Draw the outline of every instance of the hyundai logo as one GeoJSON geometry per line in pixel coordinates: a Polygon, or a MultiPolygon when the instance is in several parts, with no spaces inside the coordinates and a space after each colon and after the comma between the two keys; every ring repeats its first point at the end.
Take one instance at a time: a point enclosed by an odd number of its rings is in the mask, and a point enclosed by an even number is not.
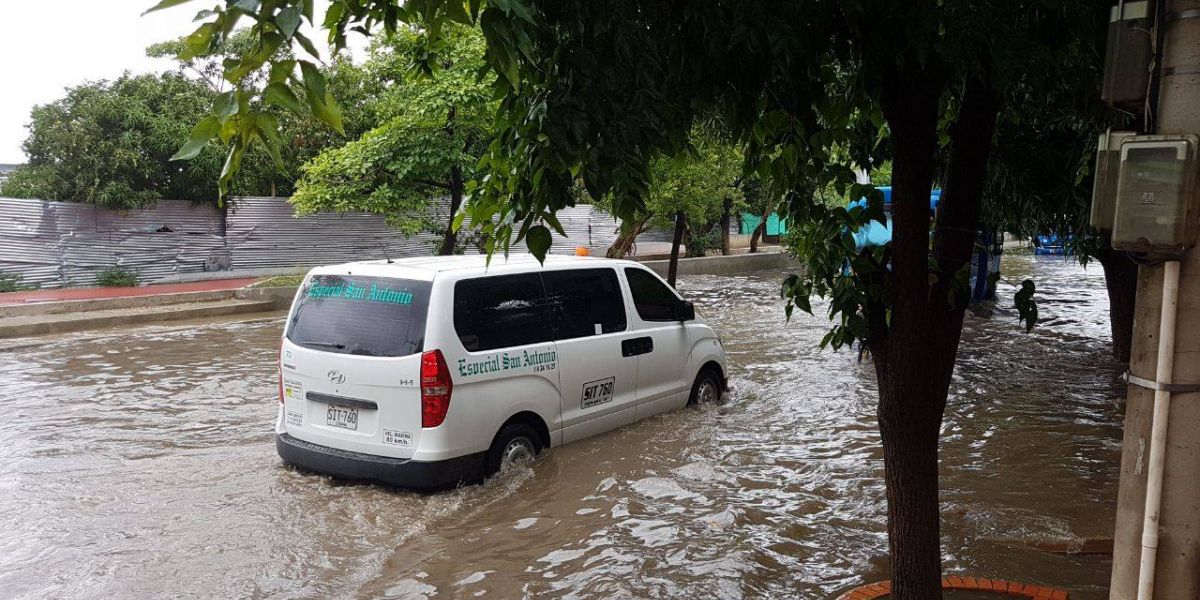
{"type": "Polygon", "coordinates": [[[340,371],[336,370],[332,370],[327,373],[328,379],[335,384],[343,384],[346,380],[346,376],[340,371]]]}

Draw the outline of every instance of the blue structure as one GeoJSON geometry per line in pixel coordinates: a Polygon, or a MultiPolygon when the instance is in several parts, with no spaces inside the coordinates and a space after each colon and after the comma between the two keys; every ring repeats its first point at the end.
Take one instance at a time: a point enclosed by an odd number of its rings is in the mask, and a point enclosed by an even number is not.
{"type": "MultiPolygon", "coordinates": [[[[984,229],[980,234],[975,255],[971,262],[972,269],[971,282],[972,295],[971,302],[995,298],[995,288],[987,282],[992,273],[999,273],[1003,241],[1003,234],[991,229],[984,229]]],[[[881,246],[890,242],[892,237],[892,188],[888,186],[880,186],[875,188],[883,193],[886,225],[873,220],[855,232],[856,249],[860,250],[865,247],[881,246]]],[[[943,192],[939,189],[933,189],[930,196],[930,210],[936,212],[943,192]]],[[[848,203],[847,208],[868,206],[866,197],[848,203]]]]}
{"type": "MultiPolygon", "coordinates": [[[[781,219],[776,211],[772,211],[769,215],[763,235],[768,237],[786,234],[788,230],[786,219],[781,219]]],[[[740,217],[739,234],[751,235],[759,226],[762,222],[762,217],[754,214],[743,212],[740,217]]]]}
{"type": "Polygon", "coordinates": [[[1034,253],[1037,255],[1062,255],[1071,254],[1071,251],[1066,247],[1066,243],[1072,240],[1072,236],[1061,237],[1056,234],[1039,235],[1034,238],[1034,253]]]}
{"type": "MultiPolygon", "coordinates": [[[[875,188],[884,195],[884,211],[886,215],[886,224],[881,224],[876,221],[871,221],[855,233],[856,249],[873,246],[881,246],[890,242],[892,235],[892,186],[879,186],[875,188]]],[[[931,211],[936,211],[942,192],[939,188],[931,191],[930,202],[931,211]]],[[[847,208],[860,207],[864,208],[868,205],[865,197],[848,203],[847,208]]]]}

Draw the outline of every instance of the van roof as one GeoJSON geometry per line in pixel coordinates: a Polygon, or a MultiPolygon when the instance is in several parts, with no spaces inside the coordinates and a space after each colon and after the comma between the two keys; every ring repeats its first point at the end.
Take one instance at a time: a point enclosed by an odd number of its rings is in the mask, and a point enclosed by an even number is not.
{"type": "Polygon", "coordinates": [[[611,265],[633,265],[634,261],[593,257],[547,255],[544,264],[540,264],[533,255],[526,253],[514,254],[508,256],[494,255],[489,265],[485,255],[428,256],[366,261],[361,261],[316,267],[311,270],[311,274],[351,274],[405,278],[431,281],[437,273],[447,271],[489,273],[511,273],[531,271],[546,267],[566,268],[587,266],[592,267],[611,265]]]}

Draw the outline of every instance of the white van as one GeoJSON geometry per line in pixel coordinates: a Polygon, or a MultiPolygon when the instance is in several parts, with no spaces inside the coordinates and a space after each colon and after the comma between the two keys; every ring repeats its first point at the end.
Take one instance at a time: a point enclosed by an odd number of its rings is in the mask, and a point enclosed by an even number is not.
{"type": "Polygon", "coordinates": [[[664,411],[718,399],[726,388],[726,358],[719,338],[661,278],[639,263],[608,259],[549,256],[543,266],[530,256],[494,257],[489,267],[482,256],[431,257],[352,263],[310,270],[296,295],[285,326],[279,358],[279,408],[275,447],[284,461],[312,471],[418,489],[437,489],[481,481],[508,461],[531,458],[542,450],[607,431],[664,411]]]}

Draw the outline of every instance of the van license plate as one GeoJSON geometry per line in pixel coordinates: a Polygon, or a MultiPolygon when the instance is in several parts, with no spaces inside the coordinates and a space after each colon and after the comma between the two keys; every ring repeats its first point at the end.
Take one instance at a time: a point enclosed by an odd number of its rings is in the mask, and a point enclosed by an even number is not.
{"type": "Polygon", "coordinates": [[[329,405],[327,410],[326,419],[326,424],[330,426],[342,428],[350,430],[357,430],[358,420],[358,408],[333,405],[329,405]]]}

